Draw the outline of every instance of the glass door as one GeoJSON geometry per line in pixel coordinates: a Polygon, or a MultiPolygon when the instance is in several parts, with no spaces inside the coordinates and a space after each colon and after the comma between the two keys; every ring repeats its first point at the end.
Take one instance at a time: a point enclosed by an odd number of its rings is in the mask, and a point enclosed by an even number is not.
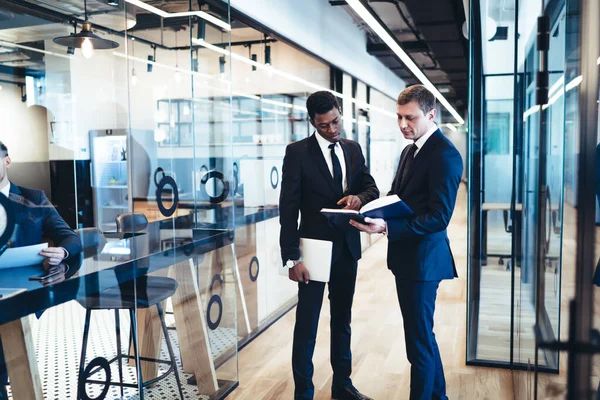
{"type": "MultiPolygon", "coordinates": [[[[537,104],[536,93],[540,84],[539,78],[533,79],[540,68],[540,59],[535,42],[529,47],[524,65],[526,87],[524,99],[523,138],[524,166],[520,184],[524,187],[522,241],[524,256],[520,279],[521,307],[519,311],[519,325],[529,329],[533,317],[537,340],[552,341],[559,339],[560,296],[562,233],[562,216],[564,192],[564,159],[565,105],[564,96],[566,89],[564,72],[565,60],[565,14],[563,7],[546,7],[545,14],[550,24],[547,68],[548,72],[548,97],[541,106],[537,104]]],[[[537,365],[542,369],[558,370],[558,353],[544,349],[535,355],[537,365]]],[[[517,343],[519,350],[532,347],[522,340],[517,343]]],[[[526,361],[534,361],[528,355],[526,361]]]]}

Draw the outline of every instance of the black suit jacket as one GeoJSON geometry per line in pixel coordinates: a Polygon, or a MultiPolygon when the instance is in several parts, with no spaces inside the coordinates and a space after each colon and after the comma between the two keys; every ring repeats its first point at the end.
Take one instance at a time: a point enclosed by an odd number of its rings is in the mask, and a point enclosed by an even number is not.
{"type": "Polygon", "coordinates": [[[16,218],[16,226],[10,241],[12,247],[18,247],[38,244],[44,242],[43,238],[49,238],[55,247],[63,247],[69,252],[69,258],[81,253],[81,242],[78,235],[68,226],[47,198],[44,192],[40,190],[29,189],[17,186],[11,183],[9,199],[12,201],[13,211],[16,218]]]}
{"type": "MultiPolygon", "coordinates": [[[[361,256],[360,233],[354,229],[345,231],[331,227],[327,219],[319,212],[323,208],[341,208],[336,203],[341,199],[336,193],[332,176],[316,137],[316,133],[307,138],[287,146],[283,166],[283,174],[279,205],[281,230],[280,235],[281,256],[284,263],[288,260],[296,260],[300,258],[299,245],[299,237],[333,241],[333,262],[339,257],[346,242],[352,256],[357,261],[361,256]],[[298,215],[300,211],[301,221],[298,229],[298,215]]],[[[379,193],[373,178],[368,172],[362,150],[357,142],[341,138],[339,142],[343,151],[346,165],[347,189],[343,195],[357,195],[361,200],[363,205],[379,197],[379,193]]]]}
{"type": "Polygon", "coordinates": [[[387,221],[389,239],[387,265],[398,278],[420,281],[430,281],[455,278],[457,274],[446,231],[454,209],[457,193],[463,170],[462,158],[454,146],[438,129],[429,138],[416,155],[403,185],[400,184],[401,170],[408,147],[403,151],[397,173],[390,194],[396,194],[414,210],[415,216],[409,218],[393,219],[387,221]]]}

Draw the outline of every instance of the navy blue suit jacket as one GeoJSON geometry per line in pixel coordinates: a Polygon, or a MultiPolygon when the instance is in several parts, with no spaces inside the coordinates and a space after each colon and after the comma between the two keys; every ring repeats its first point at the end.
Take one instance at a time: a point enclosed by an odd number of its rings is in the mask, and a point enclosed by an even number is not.
{"type": "Polygon", "coordinates": [[[47,198],[44,192],[40,190],[29,189],[17,186],[11,183],[9,199],[11,200],[16,220],[15,230],[10,240],[10,247],[18,247],[38,244],[44,242],[44,238],[51,239],[53,247],[63,247],[69,252],[69,258],[81,253],[81,242],[78,235],[70,228],[47,198]]]}
{"type": "Polygon", "coordinates": [[[397,194],[414,211],[415,216],[409,218],[393,219],[387,221],[389,239],[387,260],[389,268],[398,278],[417,281],[434,281],[458,277],[446,230],[453,212],[463,169],[462,158],[454,145],[438,130],[430,136],[414,158],[404,184],[400,184],[402,160],[405,156],[409,146],[403,151],[397,174],[389,194],[397,194]]]}
{"type": "MultiPolygon", "coordinates": [[[[333,262],[341,255],[344,243],[347,243],[352,256],[356,260],[361,258],[360,232],[354,229],[344,230],[334,228],[330,226],[327,218],[320,213],[321,208],[341,208],[336,204],[341,198],[336,192],[332,176],[317,140],[316,134],[287,146],[283,166],[283,174],[279,205],[281,230],[280,235],[281,258],[284,263],[288,260],[296,260],[300,258],[299,245],[300,237],[333,241],[333,262]],[[301,212],[300,226],[298,229],[298,217],[301,212]]],[[[342,195],[357,195],[361,200],[363,205],[379,197],[379,191],[366,166],[360,145],[352,140],[340,139],[339,143],[343,151],[346,165],[347,191],[342,195]]]]}

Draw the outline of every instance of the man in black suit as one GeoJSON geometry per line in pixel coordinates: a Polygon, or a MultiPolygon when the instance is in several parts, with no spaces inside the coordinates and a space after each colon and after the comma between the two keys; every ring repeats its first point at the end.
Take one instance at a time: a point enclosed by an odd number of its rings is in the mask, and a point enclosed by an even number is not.
{"type": "Polygon", "coordinates": [[[462,174],[463,166],[460,154],[450,141],[444,137],[433,121],[436,114],[434,95],[421,85],[415,85],[404,90],[399,96],[397,102],[398,123],[404,137],[413,141],[402,153],[398,169],[389,195],[396,194],[414,211],[414,217],[384,220],[380,219],[365,219],[368,225],[351,222],[357,228],[369,233],[387,232],[389,241],[387,262],[389,268],[395,276],[398,297],[403,318],[407,356],[411,366],[411,400],[447,399],[446,386],[441,358],[433,331],[435,302],[437,289],[441,280],[456,278],[457,274],[446,231],[454,209],[458,189],[462,174]]]}
{"type": "Polygon", "coordinates": [[[331,319],[331,363],[333,370],[332,397],[336,399],[369,399],[354,388],[350,379],[352,364],[351,349],[351,310],[357,274],[357,261],[361,256],[360,233],[353,229],[344,230],[331,227],[327,219],[319,212],[323,208],[344,208],[357,210],[363,205],[379,197],[379,192],[373,179],[368,172],[360,146],[356,142],[342,138],[342,117],[340,107],[334,95],[326,91],[312,93],[306,101],[311,124],[317,130],[312,136],[287,146],[283,166],[283,175],[279,207],[281,228],[280,241],[282,260],[289,269],[289,279],[299,282],[298,301],[294,333],[292,363],[295,386],[294,399],[313,399],[314,394],[312,358],[314,351],[320,311],[322,305],[325,283],[310,280],[308,272],[302,262],[299,247],[300,237],[332,241],[333,245],[329,292],[331,319]],[[298,227],[299,211],[302,216],[298,227]]]}
{"type": "MultiPolygon", "coordinates": [[[[9,199],[12,209],[8,211],[13,213],[15,218],[15,228],[8,244],[0,244],[0,255],[7,246],[18,247],[38,244],[43,242],[43,237],[51,240],[54,246],[43,249],[39,254],[45,258],[44,266],[47,271],[53,272],[64,267],[63,261],[73,257],[81,252],[81,242],[78,235],[66,224],[41,190],[28,189],[14,185],[9,180],[7,171],[10,167],[12,162],[8,153],[8,149],[0,140],[0,193],[9,199]]],[[[0,400],[6,395],[4,388],[7,382],[3,351],[0,344],[0,400]]],[[[5,231],[7,222],[6,213],[0,213],[0,234],[5,231]]]]}

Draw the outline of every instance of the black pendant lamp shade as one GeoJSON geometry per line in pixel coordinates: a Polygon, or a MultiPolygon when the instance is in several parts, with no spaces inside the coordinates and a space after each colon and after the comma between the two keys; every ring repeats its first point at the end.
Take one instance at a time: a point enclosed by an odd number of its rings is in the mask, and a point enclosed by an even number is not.
{"type": "Polygon", "coordinates": [[[114,49],[120,46],[117,42],[99,37],[91,31],[91,23],[84,21],[81,32],[67,36],[58,37],[52,40],[56,43],[68,47],[81,48],[85,39],[88,39],[96,50],[114,49]]]}

